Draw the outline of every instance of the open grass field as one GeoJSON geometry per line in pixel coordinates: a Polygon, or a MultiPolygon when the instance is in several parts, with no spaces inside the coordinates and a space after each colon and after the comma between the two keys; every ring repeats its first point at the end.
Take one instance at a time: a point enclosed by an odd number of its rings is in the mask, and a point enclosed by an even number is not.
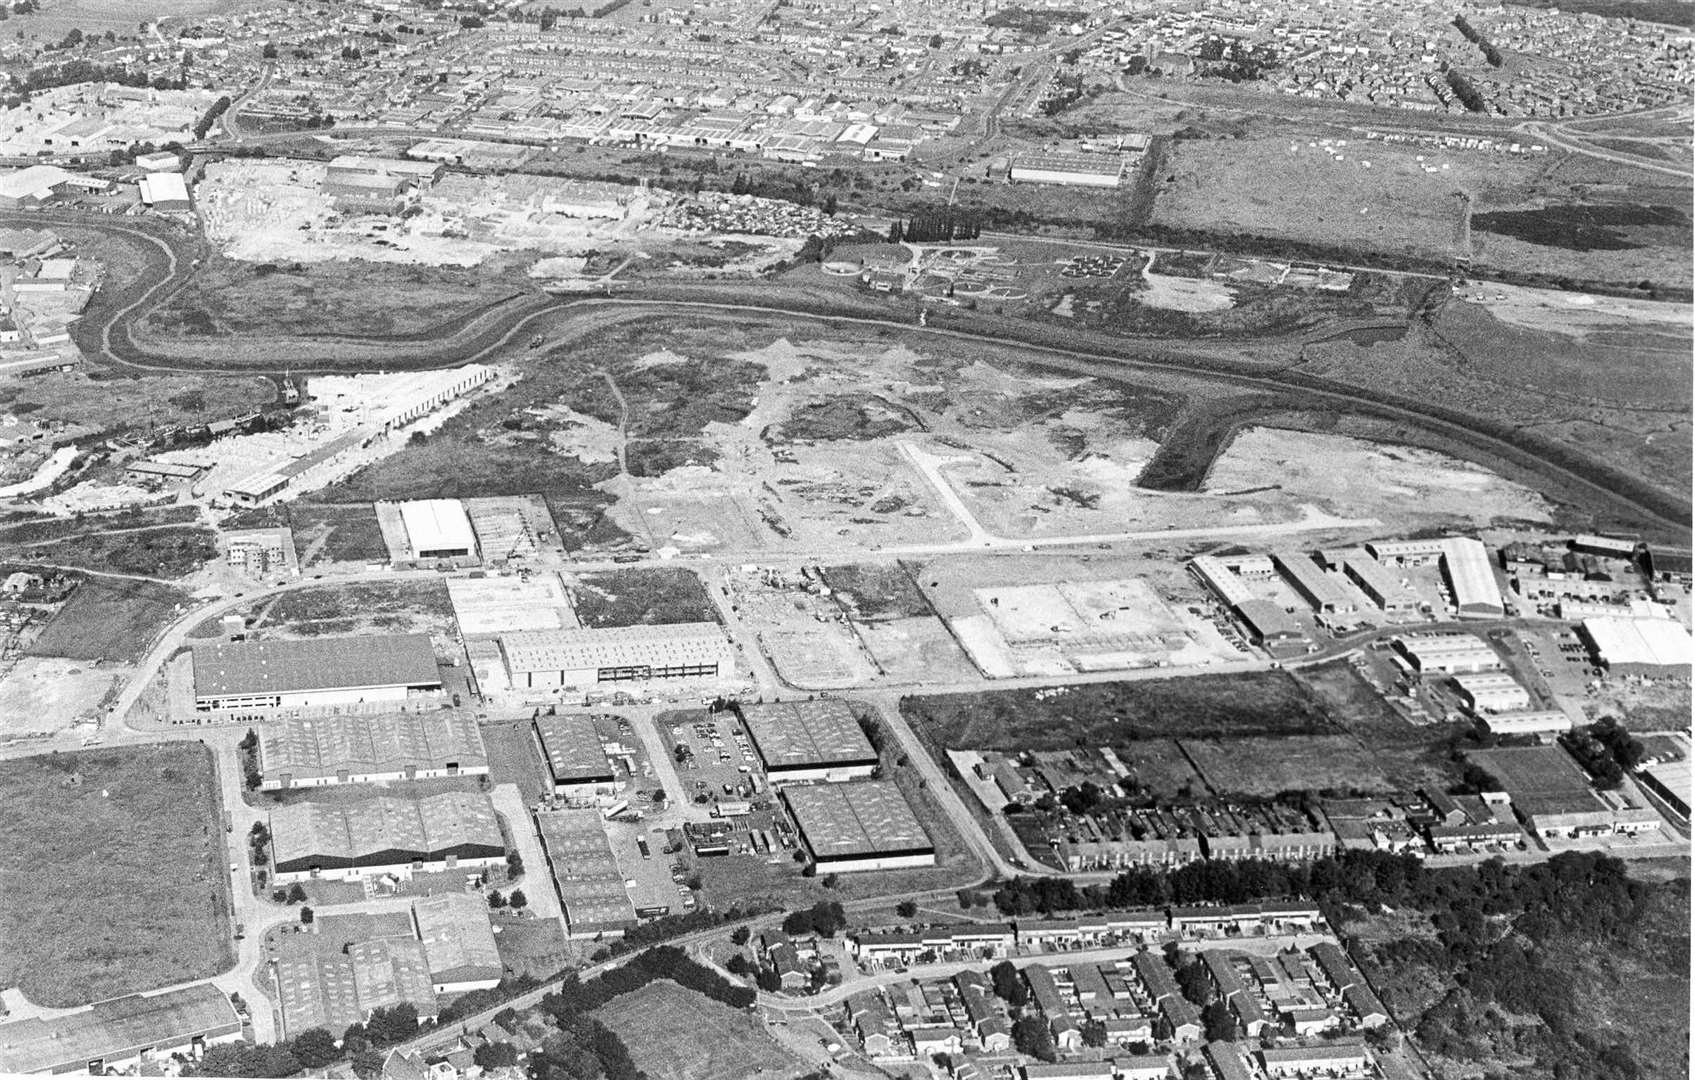
{"type": "Polygon", "coordinates": [[[178,742],[37,756],[0,762],[0,942],[0,986],[20,986],[30,1000],[44,1006],[67,1007],[213,975],[233,964],[229,923],[229,878],[213,760],[209,749],[197,743],[178,742]]]}
{"type": "Polygon", "coordinates": [[[44,544],[33,550],[34,556],[51,563],[128,574],[175,579],[184,577],[198,570],[217,555],[217,536],[211,529],[200,526],[183,525],[86,534],[72,539],[44,544]]]}
{"type": "Polygon", "coordinates": [[[613,1000],[592,1014],[616,1033],[627,1046],[638,1068],[654,1080],[743,1080],[754,1075],[779,1077],[804,1071],[801,1063],[775,1042],[747,1014],[686,989],[669,980],[659,980],[613,1000]]]}
{"type": "Polygon", "coordinates": [[[315,636],[365,632],[407,633],[420,632],[445,634],[452,621],[452,610],[445,583],[440,580],[394,583],[374,582],[319,586],[283,593],[262,604],[249,616],[251,629],[288,636],[315,636]]]}
{"type": "Polygon", "coordinates": [[[879,564],[853,564],[822,568],[822,574],[825,581],[855,616],[862,619],[879,620],[930,616],[930,605],[904,567],[879,564]]]}
{"type": "Polygon", "coordinates": [[[1294,791],[1335,791],[1388,792],[1392,788],[1375,766],[1372,753],[1349,735],[1323,735],[1238,738],[1182,741],[1183,748],[1198,767],[1210,787],[1222,796],[1267,797],[1294,791]]]}
{"type": "Polygon", "coordinates": [[[147,319],[142,331],[164,337],[257,334],[429,337],[438,325],[460,319],[511,296],[515,279],[502,276],[506,265],[498,259],[486,267],[467,269],[356,261],[333,261],[305,264],[253,264],[211,255],[191,280],[192,284],[147,319]]]}
{"type": "Polygon", "coordinates": [[[192,376],[160,375],[93,378],[81,371],[49,374],[0,387],[0,401],[9,411],[39,422],[55,420],[68,425],[67,434],[139,430],[165,423],[196,425],[237,415],[275,400],[277,389],[269,379],[251,376],[192,376]]]}
{"type": "Polygon", "coordinates": [[[99,659],[129,661],[139,659],[151,645],[156,634],[186,610],[191,600],[186,593],[154,581],[88,576],[27,652],[31,655],[93,661],[99,659]]]}
{"type": "Polygon", "coordinates": [[[706,592],[698,576],[686,569],[671,567],[632,567],[580,576],[571,593],[577,615],[584,626],[595,628],[721,621],[718,609],[706,592]]]}
{"type": "Polygon", "coordinates": [[[298,502],[278,504],[239,513],[223,524],[229,529],[286,526],[292,530],[298,558],[303,567],[326,562],[383,562],[389,555],[374,509],[369,502],[327,503],[298,502]]]}
{"type": "Polygon", "coordinates": [[[933,745],[954,749],[1067,749],[1076,746],[1126,745],[1150,738],[1309,735],[1336,731],[1334,707],[1284,671],[1275,671],[1168,679],[1086,684],[1050,689],[1029,689],[905,697],[901,701],[902,714],[933,745]]]}

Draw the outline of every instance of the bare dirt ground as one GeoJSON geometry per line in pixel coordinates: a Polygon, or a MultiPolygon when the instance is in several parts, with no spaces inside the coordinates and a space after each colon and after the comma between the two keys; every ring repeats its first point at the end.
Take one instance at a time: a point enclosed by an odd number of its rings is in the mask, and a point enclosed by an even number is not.
{"type": "Polygon", "coordinates": [[[1520,521],[1551,522],[1550,507],[1540,495],[1481,467],[1426,450],[1377,444],[1349,437],[1255,427],[1243,430],[1215,462],[1206,490],[1216,493],[1275,486],[1335,512],[1383,516],[1387,518],[1467,521],[1483,526],[1500,517],[1520,521]]]}
{"type": "Polygon", "coordinates": [[[25,658],[0,679],[0,734],[7,736],[58,731],[78,721],[94,719],[113,692],[121,672],[108,667],[96,669],[83,662],[50,658],[25,658]]]}

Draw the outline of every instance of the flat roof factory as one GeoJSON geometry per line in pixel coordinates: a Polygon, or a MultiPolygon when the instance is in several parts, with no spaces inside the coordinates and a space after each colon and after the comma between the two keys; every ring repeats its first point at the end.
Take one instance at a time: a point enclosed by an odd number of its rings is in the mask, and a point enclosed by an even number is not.
{"type": "Polygon", "coordinates": [[[521,631],[502,635],[500,642],[513,688],[591,687],[602,682],[695,677],[729,677],[736,669],[734,651],[718,623],[696,622],[665,625],[643,625],[614,628],[580,628],[542,631],[521,631]]]}
{"type": "Polygon", "coordinates": [[[810,701],[743,705],[737,707],[770,779],[775,780],[840,779],[871,775],[878,765],[878,756],[846,701],[828,698],[810,701]]]}
{"type": "Polygon", "coordinates": [[[820,872],[845,872],[935,865],[935,847],[894,781],[861,781],[848,784],[786,786],[780,794],[820,872]]]}
{"type": "Polygon", "coordinates": [[[192,653],[195,706],[198,711],[331,705],[404,700],[416,694],[441,691],[442,684],[430,638],[423,634],[406,634],[195,644],[192,653]]]}
{"type": "Polygon", "coordinates": [[[424,948],[432,981],[438,994],[493,988],[501,979],[502,967],[486,903],[477,893],[450,892],[415,900],[412,906],[416,930],[424,948]]]}
{"type": "Polygon", "coordinates": [[[261,733],[259,751],[262,790],[347,783],[377,783],[448,776],[488,774],[488,757],[479,726],[472,717],[449,709],[377,715],[344,715],[313,717],[288,716],[261,733]]]}
{"type": "Polygon", "coordinates": [[[470,519],[461,503],[455,499],[433,499],[399,503],[399,512],[405,527],[411,558],[420,561],[437,559],[474,558],[478,552],[477,541],[470,519]]]}
{"type": "Polygon", "coordinates": [[[1652,679],[1686,679],[1690,677],[1695,644],[1689,631],[1672,619],[1643,619],[1612,617],[1586,618],[1581,624],[1582,633],[1598,662],[1612,674],[1652,679]]]}

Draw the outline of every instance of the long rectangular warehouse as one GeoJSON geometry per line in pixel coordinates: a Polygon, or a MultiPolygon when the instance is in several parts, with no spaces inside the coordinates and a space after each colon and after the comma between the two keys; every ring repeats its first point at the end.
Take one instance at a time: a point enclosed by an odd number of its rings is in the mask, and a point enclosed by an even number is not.
{"type": "Polygon", "coordinates": [[[1314,559],[1305,553],[1274,553],[1273,560],[1284,576],[1317,612],[1328,614],[1347,613],[1355,610],[1358,606],[1349,591],[1341,580],[1332,576],[1321,568],[1314,559]]]}
{"type": "Polygon", "coordinates": [[[847,784],[789,786],[781,790],[782,797],[818,870],[825,873],[931,866],[937,861],[934,845],[894,781],[863,781],[847,784]]]}
{"type": "Polygon", "coordinates": [[[419,561],[475,557],[478,552],[477,541],[469,518],[461,502],[455,499],[434,499],[399,503],[399,513],[405,528],[411,557],[419,561]]]}
{"type": "Polygon", "coordinates": [[[1485,642],[1474,636],[1462,633],[1437,633],[1405,636],[1395,640],[1395,646],[1420,673],[1438,672],[1451,674],[1497,670],[1502,666],[1500,658],[1485,642]]]}
{"type": "Polygon", "coordinates": [[[211,983],[204,983],[147,996],[132,995],[97,1003],[88,1008],[51,1018],[31,1017],[0,1025],[0,1075],[91,1073],[100,1076],[107,1069],[128,1069],[147,1053],[163,1057],[175,1052],[189,1053],[216,1043],[239,1041],[243,1025],[226,995],[211,983]]]}
{"type": "Polygon", "coordinates": [[[1460,616],[1499,617],[1505,613],[1504,600],[1491,566],[1487,548],[1478,539],[1459,537],[1444,540],[1442,567],[1451,589],[1455,606],[1460,616]]]}
{"type": "Polygon", "coordinates": [[[259,756],[263,790],[351,783],[376,783],[466,775],[486,775],[490,769],[481,730],[474,718],[450,709],[368,716],[350,715],[311,717],[288,716],[260,735],[259,756]]]}
{"type": "Polygon", "coordinates": [[[412,634],[210,643],[192,647],[192,665],[196,711],[200,712],[337,705],[397,701],[442,691],[442,683],[429,635],[412,634]]]}
{"type": "Polygon", "coordinates": [[[877,768],[878,756],[848,704],[835,698],[810,701],[739,705],[739,711],[768,776],[773,782],[823,779],[836,780],[870,776],[877,768]]]}
{"type": "Polygon", "coordinates": [[[448,792],[419,799],[381,797],[350,803],[303,802],[281,806],[269,814],[276,882],[284,883],[315,878],[352,879],[386,873],[409,879],[414,873],[497,865],[505,859],[505,843],[497,815],[488,796],[464,792],[448,792]]]}
{"type": "Polygon", "coordinates": [[[629,898],[623,874],[612,851],[599,814],[593,810],[566,810],[536,813],[535,819],[552,876],[564,907],[568,936],[573,939],[617,938],[637,924],[634,905],[629,898]]]}
{"type": "Polygon", "coordinates": [[[729,677],[736,671],[735,653],[718,623],[697,622],[665,625],[647,625],[613,628],[582,628],[541,631],[523,631],[502,635],[499,640],[513,688],[527,689],[566,687],[589,688],[604,682],[700,677],[729,677]]]}

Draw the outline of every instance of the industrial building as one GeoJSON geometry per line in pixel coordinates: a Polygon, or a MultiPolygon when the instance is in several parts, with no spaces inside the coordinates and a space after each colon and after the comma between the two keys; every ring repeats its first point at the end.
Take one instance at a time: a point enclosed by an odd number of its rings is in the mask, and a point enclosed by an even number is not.
{"type": "Polygon", "coordinates": [[[512,688],[520,689],[591,688],[601,683],[657,679],[730,677],[736,672],[735,653],[719,624],[707,622],[662,625],[643,625],[613,628],[580,628],[545,631],[523,631],[502,635],[500,642],[512,688]]]}
{"type": "Polygon", "coordinates": [[[43,164],[30,166],[0,175],[0,209],[15,210],[39,206],[66,190],[75,178],[73,174],[56,166],[43,164]]]}
{"type": "Polygon", "coordinates": [[[1414,670],[1421,674],[1441,673],[1450,675],[1498,670],[1502,666],[1499,656],[1482,640],[1469,634],[1459,633],[1436,633],[1405,636],[1395,640],[1395,647],[1406,659],[1414,670]]]}
{"type": "Polygon", "coordinates": [[[534,728],[557,795],[569,799],[578,800],[616,795],[624,786],[607,754],[592,717],[580,714],[536,716],[534,728]]]}
{"type": "Polygon", "coordinates": [[[456,993],[496,987],[502,977],[502,967],[486,903],[479,894],[460,892],[449,892],[414,901],[412,908],[417,935],[423,946],[432,983],[437,993],[456,993]]]}
{"type": "Polygon", "coordinates": [[[1227,606],[1236,607],[1255,600],[1255,595],[1242,575],[1225,560],[1211,556],[1200,556],[1191,561],[1190,567],[1200,581],[1213,591],[1227,606]]]}
{"type": "Polygon", "coordinates": [[[501,863],[505,857],[505,843],[498,817],[488,796],[464,792],[448,792],[417,799],[383,796],[351,803],[304,802],[280,806],[269,814],[275,882],[284,883],[316,878],[355,879],[384,873],[407,879],[417,873],[456,869],[479,869],[501,863]]]}
{"type": "Polygon", "coordinates": [[[784,788],[780,794],[818,870],[823,873],[889,869],[935,865],[935,848],[898,786],[893,781],[863,781],[849,784],[797,785],[784,788]]]}
{"type": "Polygon", "coordinates": [[[1118,154],[1031,152],[1017,155],[1011,162],[1007,177],[1012,181],[1098,187],[1119,187],[1132,159],[1118,154]]]}
{"type": "Polygon", "coordinates": [[[1695,641],[1688,630],[1673,619],[1602,617],[1585,619],[1581,624],[1581,632],[1596,662],[1613,675],[1651,679],[1689,679],[1695,652],[1695,641]]]}
{"type": "Polygon", "coordinates": [[[839,781],[871,775],[878,767],[878,756],[850,707],[843,700],[828,699],[737,706],[769,780],[775,782],[819,780],[839,781]]]}
{"type": "Polygon", "coordinates": [[[285,1037],[316,1028],[338,1033],[367,1020],[375,1009],[410,1003],[423,1020],[440,1014],[423,943],[411,937],[391,936],[350,943],[342,953],[287,950],[275,958],[274,975],[285,1037]]]}
{"type": "Polygon", "coordinates": [[[474,559],[478,556],[477,540],[469,518],[462,504],[456,499],[435,499],[399,503],[399,512],[406,531],[409,554],[414,561],[474,559]]]}
{"type": "Polygon", "coordinates": [[[161,172],[150,173],[140,178],[138,185],[141,201],[150,208],[163,212],[187,212],[193,207],[183,174],[177,172],[161,172]]]}
{"type": "Polygon", "coordinates": [[[382,783],[464,775],[486,775],[489,771],[488,757],[480,729],[474,717],[446,709],[382,715],[290,716],[260,733],[259,760],[263,790],[351,783],[382,783]]]}
{"type": "Polygon", "coordinates": [[[1416,611],[1418,604],[1417,598],[1408,588],[1404,580],[1396,577],[1381,563],[1364,553],[1350,553],[1343,561],[1345,575],[1381,610],[1390,614],[1401,614],[1416,611]]]}
{"type": "Polygon", "coordinates": [[[1450,537],[1425,540],[1368,542],[1365,547],[1374,558],[1386,565],[1414,566],[1438,563],[1450,590],[1455,609],[1461,617],[1499,617],[1504,614],[1505,604],[1485,546],[1477,539],[1465,537],[1450,537]]]}
{"type": "Polygon", "coordinates": [[[1637,774],[1643,785],[1663,800],[1674,813],[1687,822],[1690,818],[1691,782],[1691,766],[1688,760],[1657,763],[1641,769],[1637,774]]]}
{"type": "Polygon", "coordinates": [[[591,810],[538,811],[535,818],[551,874],[564,907],[568,937],[574,940],[620,937],[637,923],[637,917],[625,884],[625,878],[610,847],[598,812],[591,810]]]}
{"type": "Polygon", "coordinates": [[[314,707],[383,702],[402,702],[443,690],[431,640],[424,633],[195,644],[192,649],[192,668],[196,711],[202,712],[314,707]]]}
{"type": "Polygon", "coordinates": [[[1503,672],[1458,673],[1454,678],[1460,697],[1473,715],[1510,712],[1529,709],[1531,705],[1530,693],[1510,674],[1503,672]]]}
{"type": "Polygon", "coordinates": [[[1306,633],[1296,620],[1272,601],[1263,599],[1249,599],[1235,606],[1235,612],[1255,642],[1270,650],[1307,643],[1306,633]]]}
{"type": "Polygon", "coordinates": [[[144,1059],[161,1065],[173,1053],[196,1057],[206,1046],[242,1039],[242,1022],[226,995],[211,983],[203,983],[147,996],[133,995],[97,1003],[88,1008],[50,1018],[33,1017],[0,1024],[0,1074],[12,1075],[88,1073],[102,1076],[107,1069],[124,1070],[139,1066],[144,1059]]]}
{"type": "Polygon", "coordinates": [[[226,545],[226,561],[233,567],[261,576],[278,570],[297,576],[299,571],[291,529],[278,527],[228,531],[224,534],[226,545]]]}
{"type": "Polygon", "coordinates": [[[1277,568],[1303,598],[1320,614],[1349,614],[1357,609],[1356,602],[1342,581],[1323,570],[1312,557],[1304,553],[1274,553],[1273,560],[1277,568]]]}
{"type": "Polygon", "coordinates": [[[1571,718],[1564,712],[1557,710],[1511,711],[1481,716],[1480,720],[1487,731],[1495,736],[1559,735],[1571,730],[1573,726],[1571,718]]]}

